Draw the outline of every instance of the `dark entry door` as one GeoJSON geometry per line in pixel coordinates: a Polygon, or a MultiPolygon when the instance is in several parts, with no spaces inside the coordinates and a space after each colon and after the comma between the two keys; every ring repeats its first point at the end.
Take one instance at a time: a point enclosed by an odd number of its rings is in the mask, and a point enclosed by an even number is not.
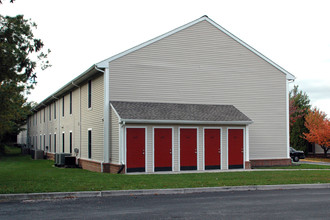
{"type": "Polygon", "coordinates": [[[127,172],[145,172],[145,128],[127,128],[126,133],[126,145],[127,149],[126,154],[127,172]]]}
{"type": "Polygon", "coordinates": [[[229,129],[228,132],[228,149],[229,169],[232,169],[243,168],[243,154],[244,150],[243,141],[243,129],[229,129]]]}
{"type": "Polygon", "coordinates": [[[220,164],[221,164],[220,160],[221,151],[220,146],[221,140],[220,129],[205,129],[204,132],[204,144],[205,150],[204,148],[205,154],[205,168],[206,170],[211,169],[219,169],[221,168],[220,164]]]}
{"type": "Polygon", "coordinates": [[[154,149],[155,171],[172,171],[172,129],[170,128],[155,128],[154,131],[154,149]]]}
{"type": "Polygon", "coordinates": [[[197,170],[197,129],[185,128],[181,128],[180,131],[180,170],[197,170]]]}

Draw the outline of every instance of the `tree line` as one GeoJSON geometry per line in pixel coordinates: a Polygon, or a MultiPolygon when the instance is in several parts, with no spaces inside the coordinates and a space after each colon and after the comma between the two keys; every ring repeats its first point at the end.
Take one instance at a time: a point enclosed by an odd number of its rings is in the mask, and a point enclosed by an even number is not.
{"type": "Polygon", "coordinates": [[[308,149],[311,144],[318,144],[323,149],[324,153],[324,157],[327,157],[327,153],[330,148],[330,121],[326,114],[316,107],[312,108],[310,104],[310,100],[307,94],[299,89],[296,84],[289,94],[289,104],[290,126],[290,146],[296,149],[302,150],[307,154],[309,149],[308,149]]]}
{"type": "MultiPolygon", "coordinates": [[[[28,102],[26,96],[36,83],[37,71],[50,67],[47,57],[51,50],[43,51],[44,44],[42,40],[34,37],[33,30],[37,28],[37,24],[28,19],[25,19],[23,15],[11,16],[0,15],[0,101],[1,105],[0,110],[0,153],[4,151],[4,142],[12,141],[21,130],[21,126],[25,124],[28,116],[31,112],[34,103],[28,102]]],[[[0,8],[3,1],[0,0],[0,8]]],[[[11,0],[10,3],[15,2],[11,0]]]]}

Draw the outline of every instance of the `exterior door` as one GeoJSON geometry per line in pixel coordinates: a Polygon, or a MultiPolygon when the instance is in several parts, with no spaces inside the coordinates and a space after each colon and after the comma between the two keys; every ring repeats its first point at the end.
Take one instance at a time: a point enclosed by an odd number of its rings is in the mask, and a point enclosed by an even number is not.
{"type": "Polygon", "coordinates": [[[154,131],[154,157],[155,171],[172,171],[172,129],[170,128],[155,128],[154,131]]]}
{"type": "Polygon", "coordinates": [[[221,130],[219,129],[204,129],[204,144],[205,150],[204,148],[205,156],[205,170],[214,169],[221,169],[221,155],[221,150],[220,146],[221,140],[221,130]]]}
{"type": "Polygon", "coordinates": [[[127,172],[145,172],[145,128],[127,128],[126,131],[126,158],[127,172]]]}
{"type": "Polygon", "coordinates": [[[244,152],[243,129],[228,129],[228,149],[229,169],[232,169],[243,168],[244,159],[243,154],[244,152]]]}
{"type": "Polygon", "coordinates": [[[185,128],[181,128],[180,131],[180,170],[197,170],[197,129],[185,128]]]}

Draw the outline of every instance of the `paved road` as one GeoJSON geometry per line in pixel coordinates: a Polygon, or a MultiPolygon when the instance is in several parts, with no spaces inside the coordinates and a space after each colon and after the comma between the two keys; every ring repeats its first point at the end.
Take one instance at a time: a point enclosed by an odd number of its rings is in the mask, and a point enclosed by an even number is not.
{"type": "Polygon", "coordinates": [[[308,164],[323,165],[330,165],[330,163],[328,162],[321,162],[307,161],[303,161],[301,159],[298,163],[299,165],[299,163],[304,164],[308,164]]]}
{"type": "Polygon", "coordinates": [[[104,197],[98,198],[92,198],[70,199],[29,201],[0,203],[0,219],[99,219],[282,219],[329,219],[330,215],[330,189],[304,189],[302,190],[288,190],[228,192],[167,195],[137,196],[104,197]]]}

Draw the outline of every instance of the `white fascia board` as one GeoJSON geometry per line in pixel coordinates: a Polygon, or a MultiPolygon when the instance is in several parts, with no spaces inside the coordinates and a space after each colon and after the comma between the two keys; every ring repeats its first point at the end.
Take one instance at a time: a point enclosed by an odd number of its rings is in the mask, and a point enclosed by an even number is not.
{"type": "Polygon", "coordinates": [[[236,41],[261,58],[285,74],[287,80],[295,80],[295,76],[293,75],[277,64],[243,41],[212,20],[206,16],[202,17],[182,26],[175,29],[171,31],[157,37],[143,43],[125,51],[102,61],[96,64],[97,67],[102,68],[107,68],[110,62],[121,57],[151,44],[164,38],[176,33],[193,25],[200,22],[205,20],[217,28],[236,41]]]}
{"type": "Polygon", "coordinates": [[[110,102],[111,109],[112,108],[113,109],[115,113],[119,120],[119,121],[123,121],[122,120],[120,116],[116,110],[110,102]]]}
{"type": "Polygon", "coordinates": [[[220,125],[218,124],[225,125],[246,125],[251,124],[254,122],[252,121],[199,121],[181,120],[152,120],[134,119],[119,119],[123,122],[128,123],[155,124],[194,124],[213,125],[220,125]]]}
{"type": "Polygon", "coordinates": [[[211,19],[207,17],[205,19],[220,30],[239,43],[245,47],[249,50],[257,55],[276,68],[282,72],[286,75],[287,80],[294,80],[295,78],[295,76],[290,73],[283,68],[277,64],[252,47],[237,37],[215,22],[211,19]]]}
{"type": "Polygon", "coordinates": [[[92,65],[92,66],[69,82],[53,93],[45,99],[42,101],[35,107],[31,110],[36,109],[38,109],[46,105],[44,104],[47,103],[48,103],[54,100],[56,100],[65,93],[74,88],[76,88],[79,83],[87,78],[88,78],[95,74],[96,71],[101,71],[96,69],[96,65],[92,65]]]}
{"type": "Polygon", "coordinates": [[[166,33],[150,40],[136,46],[120,53],[102,61],[96,64],[99,67],[104,67],[102,68],[108,67],[109,63],[110,62],[126,55],[130,53],[140,49],[151,44],[169,36],[176,33],[193,25],[197,23],[206,19],[206,17],[204,16],[191,22],[166,33]]]}

